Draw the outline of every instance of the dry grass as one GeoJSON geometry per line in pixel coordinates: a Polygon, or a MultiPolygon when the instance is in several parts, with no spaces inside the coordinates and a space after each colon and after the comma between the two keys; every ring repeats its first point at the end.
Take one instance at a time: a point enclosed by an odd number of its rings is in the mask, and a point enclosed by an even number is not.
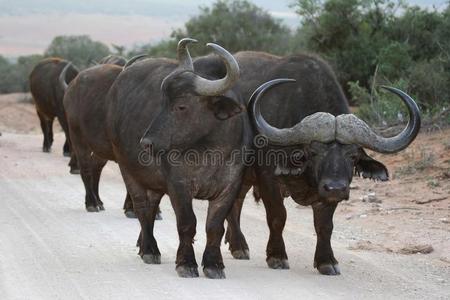
{"type": "Polygon", "coordinates": [[[404,155],[407,163],[400,167],[395,170],[395,175],[399,177],[413,175],[418,172],[421,172],[427,169],[434,167],[436,162],[436,157],[434,153],[423,147],[419,147],[418,151],[406,152],[404,155]]]}

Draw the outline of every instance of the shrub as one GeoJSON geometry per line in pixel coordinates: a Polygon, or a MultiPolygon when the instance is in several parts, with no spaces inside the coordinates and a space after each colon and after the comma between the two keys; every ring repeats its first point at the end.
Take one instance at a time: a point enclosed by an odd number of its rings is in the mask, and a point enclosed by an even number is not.
{"type": "Polygon", "coordinates": [[[442,63],[437,58],[430,61],[422,61],[412,65],[409,71],[410,74],[409,79],[409,87],[412,93],[414,93],[420,100],[421,105],[424,109],[429,111],[436,110],[436,107],[442,107],[450,102],[450,74],[444,68],[442,63]]]}
{"type": "MultiPolygon", "coordinates": [[[[359,104],[359,108],[356,114],[371,125],[382,126],[392,125],[400,123],[407,119],[408,114],[404,104],[402,102],[397,96],[388,91],[384,92],[380,89],[378,91],[375,87],[371,92],[357,83],[359,82],[349,82],[349,90],[352,98],[355,103],[359,104]]],[[[407,81],[403,79],[399,79],[399,80],[389,85],[403,90],[407,90],[408,85],[407,81]]]]}

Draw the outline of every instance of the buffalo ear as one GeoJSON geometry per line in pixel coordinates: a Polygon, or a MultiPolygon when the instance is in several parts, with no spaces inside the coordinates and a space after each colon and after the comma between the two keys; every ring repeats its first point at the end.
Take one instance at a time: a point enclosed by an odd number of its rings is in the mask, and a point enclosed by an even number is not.
{"type": "Polygon", "coordinates": [[[361,148],[361,154],[359,159],[355,166],[355,172],[358,176],[362,176],[363,178],[367,178],[375,180],[385,181],[389,180],[389,174],[387,168],[382,163],[375,160],[368,156],[366,152],[361,148]]]}
{"type": "Polygon", "coordinates": [[[226,96],[217,96],[219,97],[214,97],[210,103],[210,108],[214,113],[215,117],[220,120],[225,120],[230,118],[242,112],[244,108],[243,107],[240,103],[234,99],[226,96]]]}

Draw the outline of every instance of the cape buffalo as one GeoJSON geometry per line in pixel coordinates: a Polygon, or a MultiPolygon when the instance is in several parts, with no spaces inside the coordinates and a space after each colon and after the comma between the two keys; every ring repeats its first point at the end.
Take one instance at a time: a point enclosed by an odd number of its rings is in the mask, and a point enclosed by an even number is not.
{"type": "MultiPolygon", "coordinates": [[[[70,142],[67,123],[64,112],[62,100],[64,95],[64,91],[58,83],[59,77],[61,72],[68,63],[68,62],[60,58],[47,58],[38,63],[33,69],[29,76],[30,90],[33,97],[37,113],[40,120],[41,127],[44,137],[43,148],[43,152],[50,152],[51,146],[53,142],[53,121],[56,116],[66,136],[66,141],[63,148],[63,152],[65,156],[70,156],[70,142]]],[[[67,69],[65,81],[70,82],[78,74],[78,70],[72,66],[67,69]]]]}
{"type": "MultiPolygon", "coordinates": [[[[89,68],[80,72],[69,86],[64,80],[65,74],[69,66],[63,69],[60,76],[60,84],[66,92],[64,99],[64,105],[67,117],[73,147],[72,160],[77,161],[79,166],[82,179],[85,186],[86,193],[85,200],[85,207],[88,212],[97,212],[104,209],[103,203],[100,198],[98,190],[99,181],[102,169],[108,160],[115,160],[111,144],[106,132],[106,117],[108,104],[106,96],[113,82],[123,69],[112,56],[101,60],[102,64],[89,68]]],[[[130,218],[135,217],[131,200],[128,192],[124,205],[125,215],[130,218]]],[[[147,55],[139,55],[132,58],[123,65],[128,66],[147,55]]],[[[162,218],[158,214],[158,219],[162,218]]],[[[70,172],[73,173],[72,167],[70,172]]]]}
{"type": "Polygon", "coordinates": [[[69,125],[72,142],[72,146],[80,168],[80,172],[86,191],[85,205],[88,212],[103,210],[103,204],[98,195],[98,184],[102,168],[106,164],[107,160],[114,160],[114,156],[106,133],[105,124],[105,113],[101,113],[106,110],[105,96],[118,74],[122,71],[122,67],[109,64],[104,65],[100,65],[81,71],[71,84],[69,85],[64,98],[64,105],[69,125]]]}
{"type": "Polygon", "coordinates": [[[374,133],[367,124],[349,112],[347,101],[329,68],[318,60],[310,60],[309,64],[319,66],[321,71],[313,73],[307,72],[295,77],[299,80],[295,84],[290,80],[272,80],[260,86],[251,97],[249,104],[249,110],[254,127],[268,140],[269,146],[262,149],[264,153],[276,149],[283,151],[285,159],[276,159],[270,163],[259,162],[256,167],[262,196],[268,215],[272,216],[271,231],[267,253],[269,266],[279,268],[288,268],[287,259],[282,235],[286,214],[282,198],[277,190],[264,184],[271,177],[277,177],[280,183],[285,186],[294,200],[300,205],[312,205],[317,241],[314,264],[321,274],[332,275],[340,274],[338,263],[334,256],[330,241],[333,228],[332,218],[338,202],[349,199],[349,187],[354,174],[374,180],[386,181],[389,177],[386,167],[381,163],[371,158],[362,148],[368,149],[381,153],[394,153],[405,149],[415,138],[420,128],[420,112],[414,100],[400,90],[389,87],[384,88],[400,97],[409,110],[409,122],[405,129],[397,136],[385,138],[374,133]],[[281,95],[276,96],[275,90],[261,103],[261,98],[271,87],[284,82],[291,82],[291,87],[286,86],[284,92],[279,90],[281,95]],[[272,110],[275,105],[279,107],[278,111],[272,110]],[[321,80],[314,83],[314,77],[321,80]]]}
{"type": "MultiPolygon", "coordinates": [[[[388,140],[375,136],[369,128],[350,114],[348,103],[332,70],[325,62],[316,56],[303,54],[280,57],[261,52],[243,51],[234,55],[240,67],[241,75],[236,88],[245,99],[250,99],[253,91],[257,90],[249,105],[252,120],[264,117],[267,122],[255,122],[255,142],[260,142],[256,147],[265,161],[257,161],[253,169],[254,178],[247,177],[243,184],[242,190],[228,219],[226,239],[230,246],[230,251],[235,258],[248,258],[248,246],[239,227],[239,220],[243,199],[250,186],[254,185],[265,206],[270,234],[266,250],[268,266],[275,269],[288,269],[289,265],[282,235],[286,219],[286,210],[282,200],[289,195],[298,203],[304,205],[312,205],[317,236],[317,243],[314,264],[320,273],[334,275],[340,272],[331,248],[332,217],[338,201],[348,198],[349,186],[354,172],[359,175],[376,180],[388,180],[388,172],[384,165],[372,159],[362,149],[367,148],[380,152],[397,152],[408,146],[414,139],[420,127],[420,117],[417,107],[407,95],[395,89],[387,88],[404,99],[409,107],[411,120],[406,131],[399,136],[388,140]],[[333,127],[336,122],[332,116],[339,116],[336,120],[347,119],[336,124],[347,129],[347,135],[359,135],[359,140],[341,140],[339,136],[335,137],[333,127]],[[274,81],[268,84],[263,83],[277,78],[291,78],[296,80],[276,90],[266,90],[271,86],[284,81],[274,81]],[[292,142],[292,137],[296,137],[308,129],[309,139],[292,142]],[[265,146],[264,137],[258,140],[258,132],[266,135],[270,142],[269,146],[265,146]],[[262,101],[255,101],[258,95],[262,95],[263,91],[267,93],[262,101]],[[309,127],[303,124],[294,126],[304,119],[308,121],[309,127]],[[275,131],[268,123],[278,128],[290,128],[275,131]],[[390,141],[379,147],[378,141],[390,141]],[[278,162],[278,158],[281,150],[281,158],[278,162]],[[360,138],[367,135],[368,139],[360,138]]],[[[215,64],[224,67],[219,60],[213,57],[205,57],[196,60],[194,65],[197,70],[215,64]]]]}
{"type": "Polygon", "coordinates": [[[197,264],[192,246],[196,230],[196,220],[192,207],[193,198],[210,200],[206,224],[207,242],[202,261],[204,274],[210,278],[225,278],[222,256],[220,250],[220,243],[224,232],[223,223],[239,191],[244,171],[241,148],[250,144],[250,125],[247,115],[243,114],[244,102],[233,87],[239,77],[239,67],[232,55],[218,45],[208,44],[226,65],[225,77],[212,65],[204,75],[196,71],[185,45],[192,39],[182,39],[178,48],[178,62],[166,59],[149,59],[135,64],[120,74],[108,94],[111,101],[108,118],[108,127],[116,158],[133,201],[135,211],[141,224],[141,233],[139,241],[141,258],[147,263],[160,263],[160,252],[153,234],[155,213],[162,196],[167,192],[175,211],[180,242],[176,260],[176,271],[180,277],[198,277],[197,264]],[[217,151],[227,163],[214,163],[206,157],[209,151],[217,151]],[[139,147],[139,143],[145,147],[145,151],[139,147]]]}

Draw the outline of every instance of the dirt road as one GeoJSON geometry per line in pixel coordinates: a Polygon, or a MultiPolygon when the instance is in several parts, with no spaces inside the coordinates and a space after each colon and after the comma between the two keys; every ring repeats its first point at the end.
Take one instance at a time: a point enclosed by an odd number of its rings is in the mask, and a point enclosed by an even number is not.
{"type": "MultiPolygon", "coordinates": [[[[450,292],[450,269],[448,263],[431,260],[425,255],[404,255],[381,252],[347,250],[350,240],[365,234],[357,229],[349,233],[348,224],[337,219],[333,243],[343,274],[336,277],[321,276],[312,267],[315,242],[311,210],[298,208],[291,200],[286,200],[288,215],[285,238],[291,269],[282,271],[268,269],[265,262],[265,247],[268,235],[263,206],[255,204],[250,196],[244,207],[242,225],[250,246],[251,261],[233,260],[224,244],[223,249],[227,280],[209,280],[202,275],[197,279],[182,279],[177,277],[174,263],[178,241],[174,213],[167,198],[162,201],[163,220],[156,224],[156,235],[162,255],[162,265],[145,265],[137,255],[135,244],[139,229],[137,220],[124,218],[121,207],[125,192],[117,167],[110,162],[105,169],[101,183],[101,192],[107,210],[100,213],[87,213],[84,209],[84,191],[80,177],[68,174],[67,159],[61,156],[63,137],[61,133],[57,134],[52,154],[40,152],[41,136],[34,134],[13,134],[4,132],[0,139],[0,277],[0,299],[9,299],[300,299],[360,299],[364,298],[381,299],[448,299],[450,292]]],[[[200,262],[205,240],[204,225],[207,202],[194,201],[198,222],[195,247],[197,259],[200,262]]]]}

